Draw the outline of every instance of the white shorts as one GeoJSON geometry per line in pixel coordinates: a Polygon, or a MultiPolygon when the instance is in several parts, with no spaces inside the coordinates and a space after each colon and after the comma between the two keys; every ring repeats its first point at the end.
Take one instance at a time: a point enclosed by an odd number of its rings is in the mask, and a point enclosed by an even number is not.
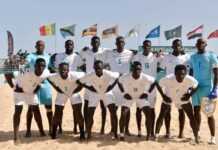
{"type": "Polygon", "coordinates": [[[73,105],[82,103],[82,101],[81,97],[79,93],[73,94],[72,97],[69,98],[69,97],[67,95],[58,93],[55,101],[55,105],[64,106],[66,103],[68,99],[70,99],[72,106],[73,105]]]}
{"type": "Polygon", "coordinates": [[[14,92],[14,101],[15,105],[21,105],[25,104],[30,105],[38,105],[39,103],[39,102],[38,98],[36,94],[28,93],[20,93],[14,92]]]}
{"type": "Polygon", "coordinates": [[[136,103],[136,107],[141,109],[142,108],[146,106],[148,106],[149,108],[150,104],[149,101],[146,99],[134,99],[130,100],[124,99],[123,102],[122,106],[124,106],[129,108],[134,104],[132,103],[136,103]]]}
{"type": "Polygon", "coordinates": [[[124,100],[123,99],[123,94],[120,90],[117,84],[112,91],[113,95],[113,100],[114,98],[115,103],[118,107],[121,106],[122,106],[124,100]]]}
{"type": "Polygon", "coordinates": [[[183,109],[182,108],[181,106],[185,104],[187,104],[192,101],[188,100],[189,101],[177,101],[179,100],[175,101],[173,101],[173,99],[171,103],[163,101],[164,104],[172,106],[172,103],[174,103],[175,107],[179,109],[183,109]]]}
{"type": "Polygon", "coordinates": [[[89,94],[88,107],[97,107],[100,101],[101,100],[102,100],[105,106],[106,107],[111,104],[115,104],[113,97],[113,96],[112,92],[109,92],[101,95],[97,93],[93,92],[90,92],[89,94]]]}
{"type": "Polygon", "coordinates": [[[155,87],[152,92],[148,94],[148,99],[150,107],[151,108],[155,108],[156,103],[157,93],[156,87],[155,87]]]}

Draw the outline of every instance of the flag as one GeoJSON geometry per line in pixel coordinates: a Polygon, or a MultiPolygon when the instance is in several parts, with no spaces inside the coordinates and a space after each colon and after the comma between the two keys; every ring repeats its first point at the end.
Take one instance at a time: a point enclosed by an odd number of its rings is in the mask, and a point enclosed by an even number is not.
{"type": "Polygon", "coordinates": [[[189,40],[199,37],[199,38],[202,37],[203,29],[203,25],[200,25],[200,26],[189,32],[187,35],[188,40],[189,40]]]}
{"type": "Polygon", "coordinates": [[[215,30],[215,31],[209,34],[208,39],[214,38],[218,38],[218,30],[215,30]]]}
{"type": "Polygon", "coordinates": [[[118,25],[114,26],[110,28],[108,28],[102,31],[102,37],[103,39],[108,38],[114,35],[118,35],[118,26],[116,26],[118,25]]]}
{"type": "Polygon", "coordinates": [[[60,32],[64,39],[65,38],[68,36],[75,36],[75,32],[76,24],[72,24],[74,25],[67,26],[60,28],[60,32]]]}
{"type": "Polygon", "coordinates": [[[87,36],[93,36],[97,35],[97,24],[95,24],[87,28],[82,31],[82,37],[87,36]]]}
{"type": "Polygon", "coordinates": [[[137,26],[135,27],[130,30],[129,31],[126,35],[125,37],[127,38],[128,37],[135,37],[133,36],[138,37],[139,33],[139,30],[137,26]]]}
{"type": "Polygon", "coordinates": [[[7,31],[8,41],[8,56],[12,56],[14,51],[14,40],[12,35],[10,31],[7,31]]]}
{"type": "Polygon", "coordinates": [[[160,37],[160,25],[156,27],[149,32],[145,38],[147,39],[148,38],[156,38],[160,37]]]}
{"type": "Polygon", "coordinates": [[[172,29],[165,31],[164,33],[167,40],[174,38],[178,37],[176,38],[178,38],[182,36],[182,25],[178,26],[172,29]]]}
{"type": "Polygon", "coordinates": [[[55,35],[56,31],[55,30],[56,24],[54,23],[52,24],[50,24],[41,26],[39,30],[40,30],[40,35],[43,36],[48,36],[55,35]]]}

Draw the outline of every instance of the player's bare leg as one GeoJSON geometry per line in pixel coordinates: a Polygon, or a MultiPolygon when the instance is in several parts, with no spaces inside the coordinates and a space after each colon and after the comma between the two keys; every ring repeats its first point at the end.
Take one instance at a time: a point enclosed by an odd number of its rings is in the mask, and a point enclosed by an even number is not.
{"type": "Polygon", "coordinates": [[[57,128],[61,121],[63,112],[64,106],[55,105],[55,110],[53,118],[52,127],[52,132],[51,137],[52,139],[56,139],[56,136],[57,128]]]}
{"type": "Polygon", "coordinates": [[[171,106],[163,103],[161,105],[161,109],[157,120],[156,125],[155,132],[156,136],[159,134],[161,127],[166,116],[170,113],[171,109],[171,106]]]}
{"type": "Polygon", "coordinates": [[[105,127],[106,119],[106,115],[107,111],[105,106],[104,105],[103,101],[101,100],[100,100],[101,114],[102,120],[101,121],[102,125],[101,123],[101,128],[100,133],[103,134],[105,133],[105,127]]]}
{"type": "Polygon", "coordinates": [[[178,138],[183,138],[184,137],[183,132],[185,124],[185,111],[184,113],[183,109],[178,109],[179,115],[179,133],[178,138]]]}
{"type": "Polygon", "coordinates": [[[28,106],[28,109],[26,117],[27,123],[27,129],[25,137],[31,137],[31,127],[33,115],[32,107],[30,106],[28,106]]]}
{"type": "Polygon", "coordinates": [[[130,110],[128,107],[122,106],[121,109],[121,116],[119,124],[120,126],[120,139],[121,141],[125,140],[125,133],[124,133],[127,120],[128,112],[129,114],[130,110]]]}
{"type": "Polygon", "coordinates": [[[195,139],[195,142],[198,143],[199,143],[198,130],[196,119],[195,119],[192,106],[191,103],[186,104],[182,105],[182,107],[184,111],[187,115],[189,119],[190,125],[192,129],[195,139]]]}
{"type": "Polygon", "coordinates": [[[107,106],[109,107],[108,108],[110,112],[110,116],[112,127],[111,127],[113,130],[113,137],[117,139],[118,137],[117,133],[118,123],[118,119],[117,115],[116,108],[115,104],[111,104],[107,106]]]}
{"type": "Polygon", "coordinates": [[[138,137],[141,137],[141,127],[142,113],[141,115],[142,110],[141,109],[137,107],[136,113],[136,117],[138,132],[138,137]]]}
{"type": "Polygon", "coordinates": [[[72,105],[74,117],[75,122],[79,124],[80,134],[80,139],[83,140],[85,139],[84,124],[84,119],[82,113],[82,103],[78,104],[76,104],[72,105]]]}
{"type": "Polygon", "coordinates": [[[87,114],[87,122],[86,129],[87,135],[87,139],[90,139],[92,136],[92,128],[94,121],[93,119],[96,108],[97,107],[88,107],[87,114]]]}
{"type": "Polygon", "coordinates": [[[33,105],[31,106],[32,108],[35,120],[39,129],[40,135],[41,136],[45,136],[46,135],[43,128],[42,119],[39,107],[38,105],[33,105]]]}
{"type": "Polygon", "coordinates": [[[52,124],[53,114],[52,109],[52,105],[45,105],[46,113],[48,121],[49,127],[49,134],[51,134],[52,130],[52,124]]]}
{"type": "Polygon", "coordinates": [[[21,113],[22,113],[23,106],[21,106],[15,105],[15,111],[13,117],[13,121],[14,135],[14,142],[16,143],[18,139],[18,135],[20,122],[21,113]]]}

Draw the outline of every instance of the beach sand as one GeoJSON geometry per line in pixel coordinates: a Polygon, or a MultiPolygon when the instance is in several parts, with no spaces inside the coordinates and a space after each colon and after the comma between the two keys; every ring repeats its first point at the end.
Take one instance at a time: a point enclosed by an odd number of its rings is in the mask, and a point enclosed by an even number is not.
{"type": "MultiPolygon", "coordinates": [[[[25,138],[26,120],[26,116],[27,108],[25,105],[24,107],[21,119],[20,128],[20,143],[15,145],[13,141],[13,127],[12,120],[14,109],[12,91],[7,85],[0,87],[1,98],[0,113],[1,118],[0,121],[0,150],[15,150],[19,149],[26,150],[80,150],[91,150],[95,149],[112,150],[128,150],[132,149],[143,150],[205,150],[217,150],[218,146],[210,145],[209,146],[207,142],[210,136],[206,118],[202,113],[202,122],[200,134],[202,142],[198,145],[193,145],[193,135],[189,123],[188,119],[186,116],[185,132],[185,139],[177,139],[178,131],[178,113],[174,106],[171,115],[172,113],[171,129],[172,139],[167,140],[162,137],[159,138],[157,142],[155,141],[145,141],[145,133],[144,122],[142,127],[142,132],[144,136],[140,138],[137,137],[137,129],[135,115],[135,105],[131,110],[131,116],[130,129],[133,136],[129,137],[126,137],[126,141],[122,142],[118,141],[112,141],[110,136],[107,134],[110,129],[109,112],[107,116],[106,129],[106,135],[101,135],[99,134],[101,122],[101,113],[99,107],[96,112],[94,118],[95,120],[93,128],[93,139],[90,141],[80,142],[78,136],[79,135],[73,135],[72,131],[73,129],[73,122],[72,111],[69,101],[65,106],[63,122],[63,127],[64,133],[56,140],[51,140],[49,136],[44,137],[40,137],[37,129],[35,121],[33,119],[32,130],[33,130],[31,138],[25,138]]],[[[42,105],[40,108],[42,114],[43,124],[47,134],[48,132],[48,124],[46,116],[44,107],[42,105]]],[[[157,108],[156,113],[158,116],[161,99],[158,98],[157,108]]],[[[165,132],[164,126],[163,125],[160,135],[163,136],[165,132]]],[[[215,112],[215,117],[218,121],[218,116],[215,112]]],[[[216,129],[218,129],[218,124],[217,122],[216,129]]],[[[120,115],[120,110],[117,114],[120,115]]],[[[143,123],[145,118],[143,116],[143,123]]],[[[54,91],[54,97],[56,95],[54,91]]],[[[218,139],[218,135],[216,138],[218,139]]]]}

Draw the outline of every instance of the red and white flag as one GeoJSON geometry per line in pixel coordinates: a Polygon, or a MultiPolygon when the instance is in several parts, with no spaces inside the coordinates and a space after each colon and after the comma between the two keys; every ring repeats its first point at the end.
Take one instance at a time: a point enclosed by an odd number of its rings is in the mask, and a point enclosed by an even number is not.
{"type": "Polygon", "coordinates": [[[218,30],[215,30],[215,31],[209,34],[208,39],[214,38],[218,38],[218,30]]]}
{"type": "Polygon", "coordinates": [[[200,26],[189,32],[187,35],[188,40],[195,39],[193,38],[198,38],[202,37],[203,33],[203,25],[200,25],[200,26]]]}

